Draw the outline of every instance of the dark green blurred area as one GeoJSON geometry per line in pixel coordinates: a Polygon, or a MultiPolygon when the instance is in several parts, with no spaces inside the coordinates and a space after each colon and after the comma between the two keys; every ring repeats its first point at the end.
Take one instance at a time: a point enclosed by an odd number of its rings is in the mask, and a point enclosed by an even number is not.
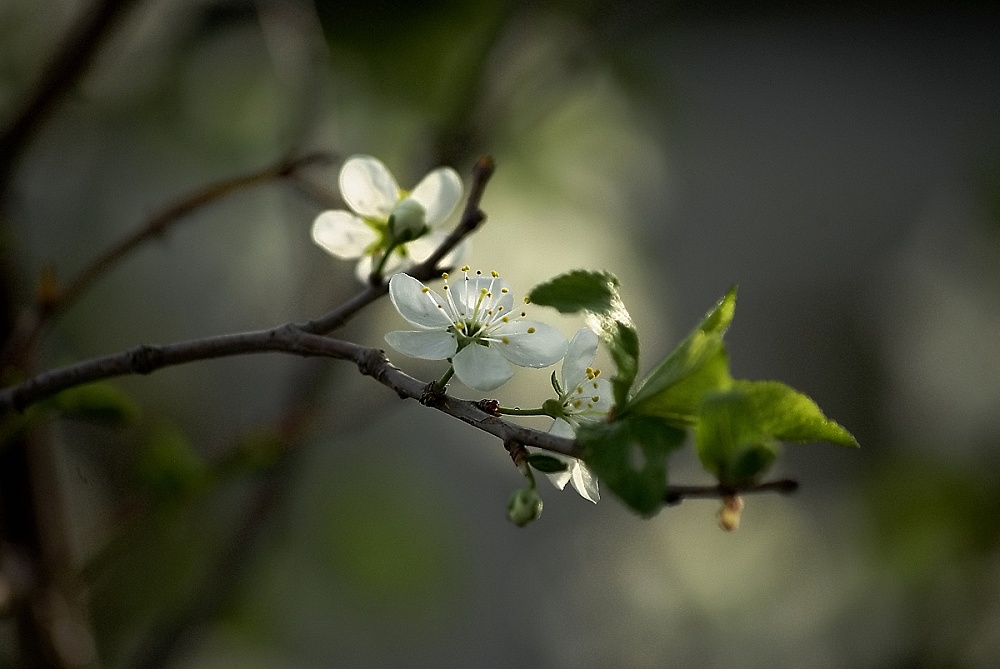
{"type": "MultiPolygon", "coordinates": [[[[1000,651],[1000,98],[996,11],[984,3],[950,10],[900,3],[827,7],[793,3],[486,2],[397,3],[185,0],[135,3],[21,156],[5,197],[0,244],[5,279],[19,304],[28,305],[47,265],[64,281],[102,249],[198,186],[314,149],[379,156],[407,189],[434,165],[452,164],[466,179],[477,156],[493,154],[498,171],[483,200],[489,223],[473,239],[472,266],[498,270],[520,291],[577,266],[615,273],[640,333],[642,372],[671,349],[733,282],[741,286],[736,318],[727,338],[735,377],[780,380],[807,393],[862,443],[860,452],[825,444],[783,447],[775,472],[802,484],[796,497],[748,497],[741,531],[729,536],[715,527],[716,502],[690,501],[643,522],[608,495],[595,507],[570,492],[543,486],[544,514],[523,531],[505,521],[506,498],[523,481],[498,441],[396,397],[346,365],[267,355],[177,367],[68,397],[0,430],[5,439],[33,431],[55,455],[45,499],[62,515],[68,561],[85,587],[92,652],[83,666],[284,667],[336,666],[629,667],[992,667],[1000,651]]],[[[71,308],[41,342],[38,369],[133,347],[255,328],[317,316],[357,291],[352,264],[333,260],[310,242],[308,229],[323,203],[287,182],[246,191],[204,208],[126,260],[71,308]]],[[[0,127],[14,115],[85,2],[9,0],[0,5],[0,127]]],[[[371,347],[402,322],[388,304],[378,304],[342,332],[371,347]]],[[[498,399],[526,406],[544,396],[548,372],[523,371],[498,399]]],[[[669,461],[675,483],[708,483],[689,447],[669,461]]],[[[0,666],[19,666],[18,638],[10,616],[0,619],[0,666]]],[[[305,176],[336,199],[337,161],[305,176]]],[[[440,375],[440,368],[393,355],[393,362],[423,379],[440,375]]],[[[551,317],[568,335],[580,322],[551,317]]]]}

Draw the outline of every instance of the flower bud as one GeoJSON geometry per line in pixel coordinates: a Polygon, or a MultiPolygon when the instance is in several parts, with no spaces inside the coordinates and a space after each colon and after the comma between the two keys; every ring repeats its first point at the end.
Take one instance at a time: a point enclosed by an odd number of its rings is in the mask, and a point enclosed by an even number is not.
{"type": "Polygon", "coordinates": [[[522,527],[539,518],[542,512],[543,504],[541,499],[534,488],[523,488],[515,491],[511,496],[508,503],[507,515],[509,520],[519,527],[522,527]]]}
{"type": "Polygon", "coordinates": [[[731,532],[739,528],[741,515],[744,505],[743,501],[739,496],[731,495],[723,498],[723,504],[718,513],[718,518],[720,526],[724,531],[731,532]]]}
{"type": "Polygon", "coordinates": [[[396,204],[389,217],[389,229],[395,241],[400,243],[410,241],[421,236],[426,229],[426,213],[424,207],[419,203],[411,198],[405,198],[396,204]]]}

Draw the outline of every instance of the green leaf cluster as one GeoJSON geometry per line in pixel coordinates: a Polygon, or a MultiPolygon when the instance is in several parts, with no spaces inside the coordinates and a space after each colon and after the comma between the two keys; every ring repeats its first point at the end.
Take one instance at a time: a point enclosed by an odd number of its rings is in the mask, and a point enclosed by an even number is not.
{"type": "Polygon", "coordinates": [[[693,430],[695,447],[703,467],[723,485],[738,489],[756,483],[777,459],[779,442],[827,441],[846,446],[859,445],[846,429],[826,417],[812,399],[779,382],[738,380],[731,377],[724,337],[735,315],[736,287],[731,288],[682,342],[638,383],[639,337],[618,292],[619,281],[610,273],[578,270],[557,277],[531,290],[530,301],[568,313],[586,313],[596,323],[618,371],[612,381],[616,404],[607,423],[584,426],[576,433],[588,467],[623,501],[643,516],[654,515],[663,504],[668,481],[667,456],[682,445],[687,429],[693,430]]]}

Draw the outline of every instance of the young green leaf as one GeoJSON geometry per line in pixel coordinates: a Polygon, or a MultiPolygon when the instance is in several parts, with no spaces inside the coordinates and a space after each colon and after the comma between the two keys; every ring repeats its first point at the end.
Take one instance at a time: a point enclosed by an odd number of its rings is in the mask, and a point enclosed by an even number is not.
{"type": "Polygon", "coordinates": [[[555,308],[562,313],[572,313],[587,312],[605,315],[609,315],[616,305],[619,283],[616,277],[610,273],[585,270],[575,270],[556,277],[533,288],[527,296],[532,303],[555,308]]]}
{"type": "Polygon", "coordinates": [[[697,419],[698,408],[705,392],[727,388],[731,381],[728,369],[728,359],[722,339],[734,316],[736,292],[735,285],[705,317],[702,322],[677,348],[648,375],[632,398],[624,408],[623,413],[635,413],[662,417],[678,427],[692,426],[697,419]]]}
{"type": "Polygon", "coordinates": [[[616,367],[617,372],[611,382],[616,406],[626,406],[629,392],[638,373],[639,342],[636,330],[629,324],[621,322],[615,322],[609,326],[611,330],[610,335],[605,341],[616,367]]]}
{"type": "Polygon", "coordinates": [[[667,483],[667,456],[682,444],[685,433],[654,417],[633,415],[610,423],[582,425],[577,432],[577,440],[584,448],[583,460],[594,474],[615,494],[639,514],[648,517],[656,514],[663,504],[667,483]]]}
{"type": "Polygon", "coordinates": [[[727,388],[731,383],[728,366],[728,357],[721,337],[716,334],[705,334],[697,330],[663,362],[653,371],[627,406],[626,412],[660,417],[679,427],[690,427],[696,423],[700,405],[706,393],[727,388]]]}
{"type": "Polygon", "coordinates": [[[702,403],[699,419],[695,428],[696,449],[705,470],[715,476],[721,484],[736,486],[752,483],[768,469],[777,455],[777,442],[761,428],[746,394],[736,389],[724,391],[714,391],[706,394],[702,403]]]}
{"type": "Polygon", "coordinates": [[[811,398],[777,381],[757,381],[739,380],[734,382],[734,388],[745,394],[748,406],[761,430],[781,441],[806,443],[805,442],[825,441],[849,447],[860,446],[854,436],[839,424],[827,418],[811,398]]]}

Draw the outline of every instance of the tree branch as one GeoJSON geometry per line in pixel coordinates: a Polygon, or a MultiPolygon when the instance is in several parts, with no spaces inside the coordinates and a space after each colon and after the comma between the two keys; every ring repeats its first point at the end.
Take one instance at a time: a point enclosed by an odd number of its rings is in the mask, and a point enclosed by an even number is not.
{"type": "Polygon", "coordinates": [[[64,312],[83,292],[141,245],[155,238],[161,237],[186,216],[233,193],[270,182],[292,177],[305,166],[333,161],[335,157],[327,152],[316,152],[296,158],[286,159],[265,168],[210,184],[181,198],[153,217],[144,225],[110,247],[93,260],[62,288],[46,291],[46,295],[33,309],[24,311],[18,320],[18,325],[0,355],[0,368],[21,363],[41,335],[47,325],[64,312]]]}
{"type": "MultiPolygon", "coordinates": [[[[342,340],[308,333],[292,323],[270,329],[218,336],[164,345],[141,345],[119,353],[47,371],[20,384],[0,390],[0,410],[21,410],[63,390],[86,383],[128,375],[145,374],[167,367],[196,361],[247,354],[279,352],[308,357],[326,357],[353,361],[361,372],[395,391],[401,398],[422,399],[428,383],[407,375],[389,362],[382,351],[342,340]]],[[[485,413],[472,402],[445,395],[433,407],[503,440],[513,439],[524,444],[578,457],[581,451],[575,441],[513,424],[485,413]]]]}
{"type": "Polygon", "coordinates": [[[797,481],[789,479],[782,479],[741,487],[725,486],[721,485],[695,486],[684,486],[680,485],[668,486],[664,501],[665,506],[672,506],[679,505],[684,499],[701,498],[723,498],[738,495],[753,493],[776,492],[780,494],[791,494],[797,491],[799,485],[797,481]]]}

